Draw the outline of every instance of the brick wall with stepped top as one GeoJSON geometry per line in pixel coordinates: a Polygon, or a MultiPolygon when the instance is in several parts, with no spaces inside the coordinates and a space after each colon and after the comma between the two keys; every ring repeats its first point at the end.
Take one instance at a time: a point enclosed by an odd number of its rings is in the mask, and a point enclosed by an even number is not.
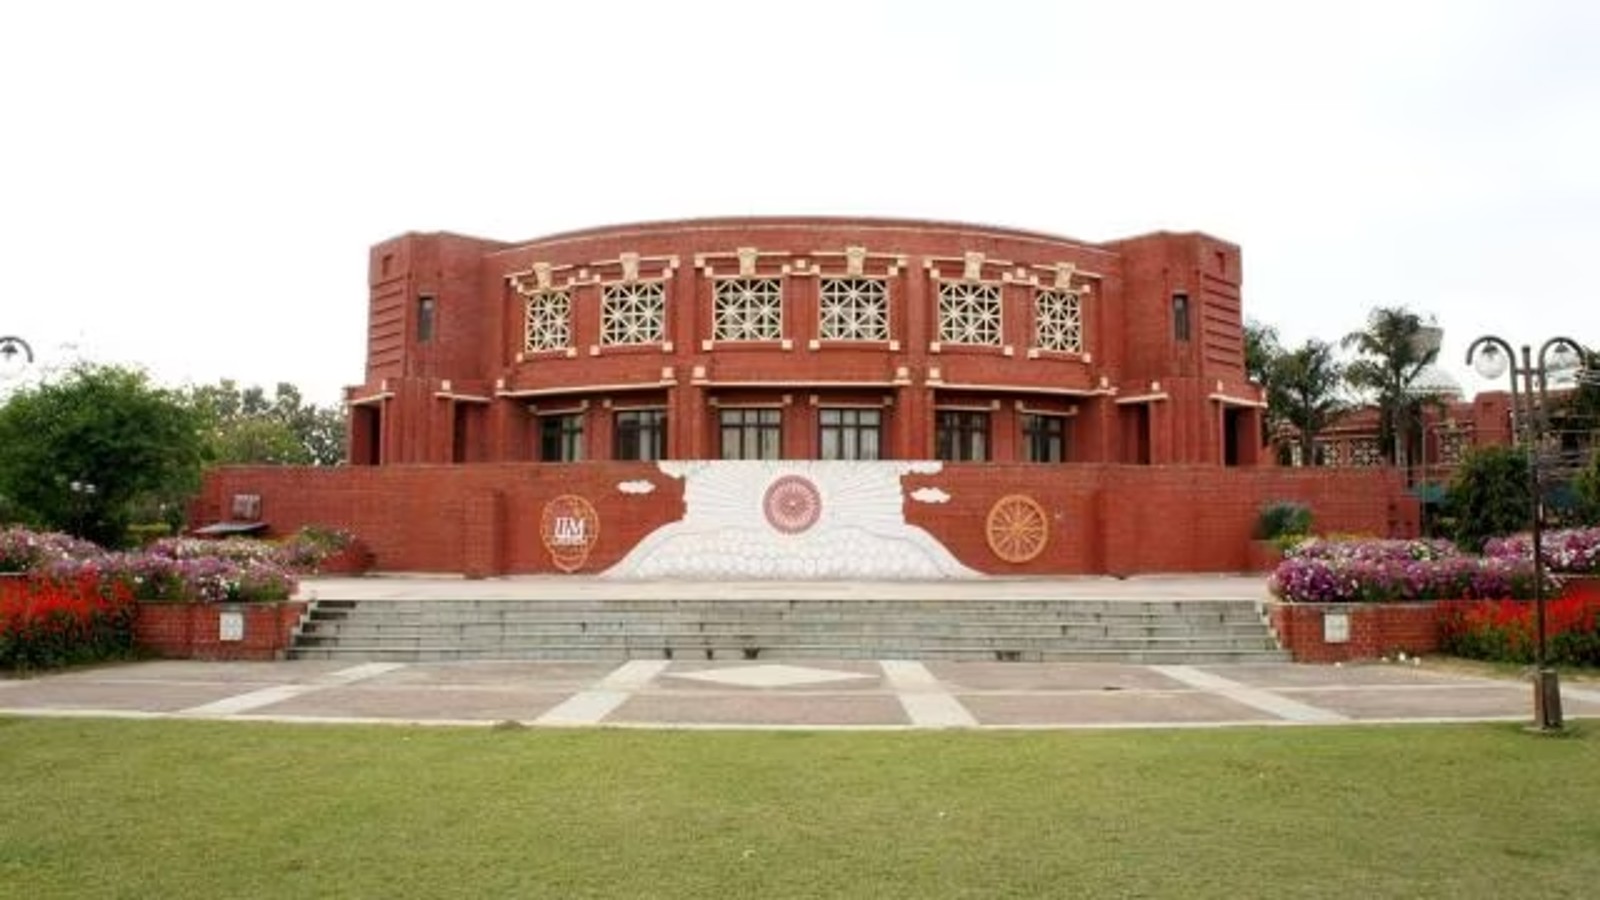
{"type": "Polygon", "coordinates": [[[731,660],[888,658],[1159,663],[1267,662],[1288,660],[1266,626],[1257,602],[1246,599],[923,599],[848,597],[689,599],[654,597],[551,599],[446,599],[346,600],[328,596],[315,602],[291,652],[291,658],[348,660],[663,659],[731,660]]]}

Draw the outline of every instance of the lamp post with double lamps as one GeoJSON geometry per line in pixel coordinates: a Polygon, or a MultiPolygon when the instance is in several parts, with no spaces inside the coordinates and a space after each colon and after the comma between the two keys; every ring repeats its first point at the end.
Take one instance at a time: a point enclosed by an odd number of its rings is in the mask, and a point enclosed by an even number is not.
{"type": "Polygon", "coordinates": [[[1535,356],[1528,345],[1521,346],[1521,362],[1518,366],[1516,353],[1508,342],[1496,336],[1481,336],[1473,341],[1467,350],[1467,362],[1483,377],[1493,380],[1510,371],[1513,425],[1528,454],[1529,481],[1532,503],[1532,542],[1536,620],[1534,691],[1534,725],[1541,731],[1557,731],[1564,727],[1558,674],[1547,662],[1542,535],[1544,512],[1538,460],[1548,374],[1575,369],[1588,357],[1584,348],[1568,337],[1553,337],[1546,341],[1535,356]]]}

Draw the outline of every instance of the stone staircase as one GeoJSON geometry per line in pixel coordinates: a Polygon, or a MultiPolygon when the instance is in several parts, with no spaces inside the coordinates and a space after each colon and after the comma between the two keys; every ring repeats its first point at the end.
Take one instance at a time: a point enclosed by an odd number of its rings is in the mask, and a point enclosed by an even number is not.
{"type": "Polygon", "coordinates": [[[1288,660],[1267,627],[1256,602],[1248,599],[924,599],[833,597],[705,599],[650,597],[592,597],[567,599],[320,599],[314,602],[289,654],[296,659],[424,661],[459,660],[681,659],[692,660],[845,659],[850,658],[1162,663],[1264,662],[1288,660]]]}

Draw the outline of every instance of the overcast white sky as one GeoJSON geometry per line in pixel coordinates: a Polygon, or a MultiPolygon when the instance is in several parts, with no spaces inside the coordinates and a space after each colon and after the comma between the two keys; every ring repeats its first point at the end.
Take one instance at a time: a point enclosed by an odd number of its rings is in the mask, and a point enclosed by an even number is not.
{"type": "Polygon", "coordinates": [[[1372,306],[1402,304],[1440,319],[1446,360],[1471,391],[1482,384],[1459,362],[1471,337],[1491,331],[1520,344],[1562,334],[1600,345],[1600,4],[1592,0],[1475,2],[922,2],[393,2],[51,2],[0,7],[0,333],[27,337],[47,367],[80,357],[145,365],[162,381],[296,382],[316,402],[331,403],[364,373],[366,248],[402,231],[449,230],[516,242],[571,228],[660,218],[787,213],[928,217],[1015,226],[1096,242],[1160,229],[1205,231],[1243,245],[1245,314],[1278,327],[1287,340],[1334,339],[1360,326],[1372,306]]]}

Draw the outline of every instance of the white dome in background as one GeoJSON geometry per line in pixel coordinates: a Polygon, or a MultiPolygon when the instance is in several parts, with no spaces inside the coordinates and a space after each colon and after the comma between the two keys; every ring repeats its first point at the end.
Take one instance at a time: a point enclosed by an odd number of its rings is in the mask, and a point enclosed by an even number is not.
{"type": "Polygon", "coordinates": [[[1408,388],[1408,392],[1413,395],[1442,396],[1459,400],[1463,395],[1462,385],[1456,379],[1437,365],[1431,365],[1424,368],[1408,388]]]}

